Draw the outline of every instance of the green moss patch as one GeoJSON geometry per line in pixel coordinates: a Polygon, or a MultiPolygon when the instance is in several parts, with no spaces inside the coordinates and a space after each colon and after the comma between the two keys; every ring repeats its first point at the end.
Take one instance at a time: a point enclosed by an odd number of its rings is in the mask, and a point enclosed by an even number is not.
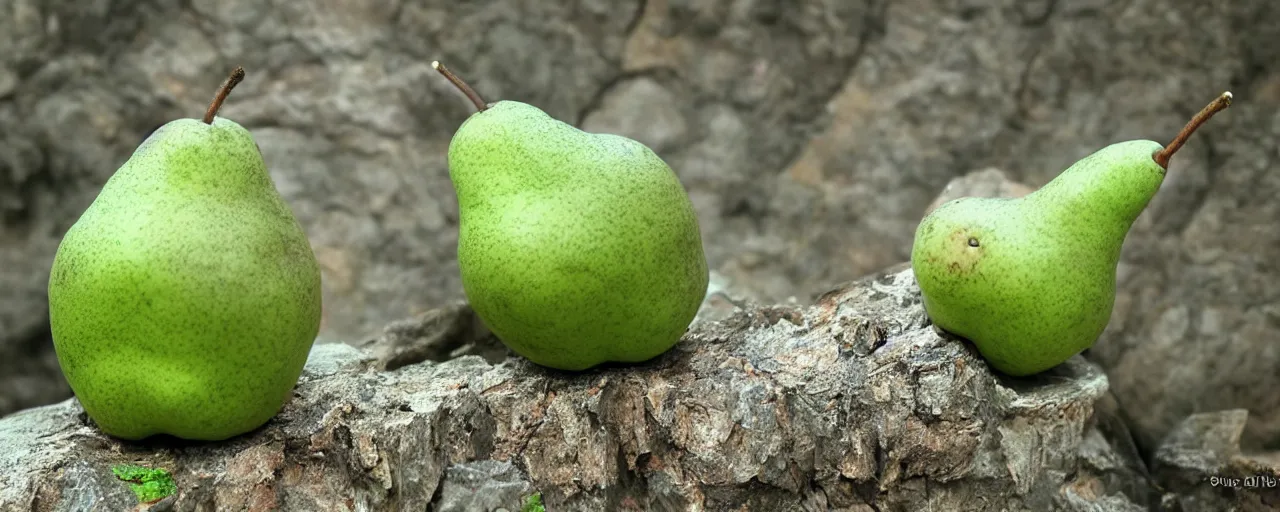
{"type": "Polygon", "coordinates": [[[154,503],[177,492],[176,485],[170,473],[163,469],[153,469],[135,465],[123,464],[112,467],[112,472],[120,480],[129,483],[130,487],[140,502],[145,503],[154,503]]]}
{"type": "Polygon", "coordinates": [[[545,512],[545,508],[542,501],[541,492],[535,492],[535,493],[527,497],[521,509],[521,512],[545,512]]]}

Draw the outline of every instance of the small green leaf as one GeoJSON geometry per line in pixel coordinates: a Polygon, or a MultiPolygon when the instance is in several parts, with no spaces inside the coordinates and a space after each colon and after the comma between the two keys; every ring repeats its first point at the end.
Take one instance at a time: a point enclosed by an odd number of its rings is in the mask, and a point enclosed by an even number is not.
{"type": "Polygon", "coordinates": [[[535,493],[527,497],[522,507],[521,512],[545,512],[545,508],[542,502],[541,492],[535,492],[535,493]]]}
{"type": "Polygon", "coordinates": [[[112,467],[112,472],[120,480],[127,482],[139,501],[143,503],[154,503],[177,492],[176,485],[171,475],[163,469],[153,469],[135,465],[123,464],[112,467]]]}

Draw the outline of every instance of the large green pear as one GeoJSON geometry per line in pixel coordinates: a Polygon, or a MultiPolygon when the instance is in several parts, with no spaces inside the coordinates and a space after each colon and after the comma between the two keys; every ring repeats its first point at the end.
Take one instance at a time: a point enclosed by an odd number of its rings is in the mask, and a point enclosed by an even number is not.
{"type": "Polygon", "coordinates": [[[1168,147],[1144,139],[1113,144],[1081,159],[1039,190],[1020,198],[960,198],[944,204],[928,214],[918,226],[910,258],[927,314],[937,327],[970,340],[993,368],[1012,376],[1027,376],[1052,368],[1093,345],[1110,321],[1116,293],[1116,270],[1125,238],[1137,217],[1143,212],[1164,181],[1169,158],[1199,125],[1231,102],[1227,92],[1198,115],[1168,147]]]}
{"type": "Polygon", "coordinates": [[[223,87],[205,119],[177,119],[158,128],[108,180],[90,206],[64,236],[53,263],[49,285],[50,320],[57,357],[66,378],[86,412],[105,433],[130,441],[162,433],[191,440],[221,440],[253,430],[277,414],[297,381],[318,330],[321,315],[320,272],[307,237],[277,191],[251,134],[237,123],[213,114],[244,71],[238,69],[223,87]]]}
{"type": "Polygon", "coordinates": [[[511,350],[540,365],[565,370],[582,370],[607,362],[635,363],[649,360],[674,347],[692,321],[706,293],[709,277],[698,222],[685,189],[669,166],[644,144],[618,135],[588,133],[554,118],[532,105],[506,100],[488,105],[441,67],[481,108],[458,129],[449,145],[448,162],[460,209],[458,261],[466,297],[482,320],[511,350]]]}

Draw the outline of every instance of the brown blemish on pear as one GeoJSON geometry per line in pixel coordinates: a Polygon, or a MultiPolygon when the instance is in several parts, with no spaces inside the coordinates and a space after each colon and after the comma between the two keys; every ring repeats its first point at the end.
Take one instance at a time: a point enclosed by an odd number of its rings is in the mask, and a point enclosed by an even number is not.
{"type": "Polygon", "coordinates": [[[971,273],[976,269],[983,258],[985,251],[981,245],[978,237],[970,227],[957,227],[947,237],[948,245],[951,249],[951,258],[947,265],[948,270],[953,274],[960,275],[966,275],[971,273]]]}

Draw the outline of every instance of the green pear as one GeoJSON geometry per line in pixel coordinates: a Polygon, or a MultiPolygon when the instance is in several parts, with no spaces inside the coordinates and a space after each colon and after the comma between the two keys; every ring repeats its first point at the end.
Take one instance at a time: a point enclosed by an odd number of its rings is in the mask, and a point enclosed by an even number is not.
{"type": "Polygon", "coordinates": [[[1013,376],[1026,376],[1047,370],[1092,346],[1110,321],[1116,292],[1116,271],[1123,242],[1132,225],[1162,185],[1170,157],[1204,121],[1230,104],[1231,94],[1226,92],[1202,111],[1167,147],[1146,139],[1116,143],[1081,159],[1039,190],[1020,198],[961,198],[946,203],[929,213],[918,225],[910,258],[928,316],[938,328],[970,340],[994,369],[1013,376]]]}
{"type": "Polygon", "coordinates": [[[437,62],[432,64],[469,97],[480,111],[471,115],[456,132],[448,149],[448,166],[460,209],[458,259],[465,295],[480,318],[507,347],[536,364],[563,370],[583,370],[606,362],[635,363],[652,359],[673,347],[687,330],[705,296],[709,278],[699,227],[690,199],[674,172],[648,146],[618,135],[588,133],[553,118],[533,105],[505,100],[488,106],[473,90],[437,62]]]}
{"type": "Polygon", "coordinates": [[[295,386],[318,330],[321,316],[320,272],[308,238],[275,188],[253,137],[243,126],[215,114],[244,71],[239,67],[220,89],[204,119],[176,119],[155,130],[108,180],[90,206],[63,237],[52,266],[48,292],[53,342],[64,375],[86,412],[104,433],[134,441],[160,433],[191,440],[221,440],[256,429],[277,414],[295,386]]]}

